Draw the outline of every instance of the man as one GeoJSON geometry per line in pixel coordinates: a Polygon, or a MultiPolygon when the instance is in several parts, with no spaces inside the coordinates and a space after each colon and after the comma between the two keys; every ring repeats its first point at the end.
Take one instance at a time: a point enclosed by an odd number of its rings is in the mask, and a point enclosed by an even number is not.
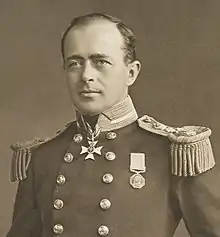
{"type": "Polygon", "coordinates": [[[128,94],[128,89],[135,81],[142,65],[136,59],[134,34],[124,23],[110,16],[98,13],[75,18],[64,34],[62,40],[62,52],[68,87],[72,102],[77,112],[77,119],[53,137],[48,139],[13,145],[14,153],[12,169],[12,180],[19,180],[12,225],[7,237],[50,237],[54,236],[79,237],[109,236],[116,237],[169,237],[173,236],[179,222],[183,217],[190,236],[195,237],[220,237],[220,197],[218,186],[219,173],[216,168],[209,139],[211,132],[209,128],[194,126],[175,128],[161,124],[149,116],[145,116],[139,119],[131,99],[128,94]]]}

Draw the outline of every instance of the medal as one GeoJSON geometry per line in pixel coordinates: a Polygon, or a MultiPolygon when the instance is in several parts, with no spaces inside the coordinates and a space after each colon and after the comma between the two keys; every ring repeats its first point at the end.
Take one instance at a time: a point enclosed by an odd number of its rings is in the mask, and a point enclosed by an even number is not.
{"type": "Polygon", "coordinates": [[[141,174],[135,173],[137,174],[133,174],[130,178],[130,183],[133,188],[138,189],[143,188],[141,187],[145,186],[145,179],[141,174]]]}
{"type": "Polygon", "coordinates": [[[143,153],[131,153],[130,158],[130,171],[134,173],[130,178],[130,184],[133,188],[138,189],[139,189],[145,186],[145,178],[140,174],[143,173],[146,171],[145,158],[145,154],[143,153]]]}
{"type": "MultiPolygon", "coordinates": [[[[101,129],[98,124],[96,124],[94,130],[92,128],[89,123],[84,120],[83,116],[81,116],[81,121],[84,127],[87,134],[87,140],[89,145],[90,146],[86,147],[82,145],[80,154],[84,154],[87,153],[85,160],[92,159],[90,160],[95,160],[94,154],[101,155],[101,148],[102,150],[103,146],[96,147],[96,145],[98,142],[96,139],[98,138],[101,132],[101,129]]],[[[74,140],[77,144],[78,143],[82,141],[82,135],[80,134],[77,134],[77,136],[75,135],[74,140]]],[[[79,123],[78,125],[80,126],[79,123]]]]}
{"type": "Polygon", "coordinates": [[[98,141],[88,141],[89,145],[88,147],[82,146],[81,145],[81,150],[80,154],[83,154],[88,153],[85,158],[85,160],[90,159],[95,160],[94,155],[95,154],[101,155],[101,150],[103,146],[97,147],[95,147],[98,141]]]}

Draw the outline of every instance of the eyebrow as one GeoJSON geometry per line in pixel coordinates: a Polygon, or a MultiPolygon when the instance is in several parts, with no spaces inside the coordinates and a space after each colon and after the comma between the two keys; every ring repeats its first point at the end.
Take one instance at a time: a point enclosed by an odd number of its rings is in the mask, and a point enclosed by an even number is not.
{"type": "Polygon", "coordinates": [[[72,55],[68,57],[67,57],[66,61],[73,60],[78,60],[76,59],[81,60],[85,59],[81,56],[76,54],[77,55],[72,55]]]}
{"type": "MultiPolygon", "coordinates": [[[[91,59],[101,59],[106,58],[111,59],[110,57],[104,54],[100,53],[96,53],[92,54],[88,57],[91,59]]],[[[84,57],[80,56],[82,55],[74,54],[76,55],[72,55],[68,57],[67,57],[66,61],[73,60],[84,60],[84,57]]]]}
{"type": "Polygon", "coordinates": [[[98,59],[109,58],[110,60],[110,57],[104,54],[98,53],[97,53],[90,55],[89,58],[94,59],[98,59]]]}

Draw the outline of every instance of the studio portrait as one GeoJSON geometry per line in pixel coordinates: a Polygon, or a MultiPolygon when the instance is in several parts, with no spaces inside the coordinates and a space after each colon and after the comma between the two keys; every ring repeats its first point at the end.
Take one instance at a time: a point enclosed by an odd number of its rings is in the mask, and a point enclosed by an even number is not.
{"type": "Polygon", "coordinates": [[[156,0],[138,1],[116,0],[110,1],[102,0],[30,1],[24,0],[17,2],[1,0],[0,5],[1,44],[0,84],[1,98],[0,105],[1,207],[0,235],[7,237],[177,237],[220,237],[220,149],[218,145],[220,138],[219,109],[217,105],[219,100],[220,52],[219,10],[220,4],[217,0],[205,1],[156,0]]]}

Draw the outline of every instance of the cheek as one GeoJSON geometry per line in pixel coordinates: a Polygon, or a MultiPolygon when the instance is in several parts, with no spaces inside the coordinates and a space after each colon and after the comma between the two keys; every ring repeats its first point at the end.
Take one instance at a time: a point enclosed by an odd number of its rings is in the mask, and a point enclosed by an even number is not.
{"type": "Polygon", "coordinates": [[[77,77],[76,73],[68,73],[66,76],[66,80],[68,88],[71,88],[69,89],[73,90],[77,87],[78,81],[78,75],[77,77]]]}
{"type": "Polygon", "coordinates": [[[76,98],[77,96],[77,83],[73,80],[68,78],[66,81],[68,82],[66,82],[67,86],[67,89],[71,98],[76,98]]]}
{"type": "Polygon", "coordinates": [[[116,90],[120,87],[120,88],[125,86],[128,78],[128,71],[122,66],[118,66],[114,68],[112,68],[102,73],[102,78],[105,78],[105,80],[103,80],[103,83],[116,90]]]}
{"type": "Polygon", "coordinates": [[[113,92],[114,93],[119,93],[123,91],[127,86],[127,75],[125,71],[117,71],[116,73],[112,74],[108,81],[106,83],[110,90],[111,89],[113,92]]]}

